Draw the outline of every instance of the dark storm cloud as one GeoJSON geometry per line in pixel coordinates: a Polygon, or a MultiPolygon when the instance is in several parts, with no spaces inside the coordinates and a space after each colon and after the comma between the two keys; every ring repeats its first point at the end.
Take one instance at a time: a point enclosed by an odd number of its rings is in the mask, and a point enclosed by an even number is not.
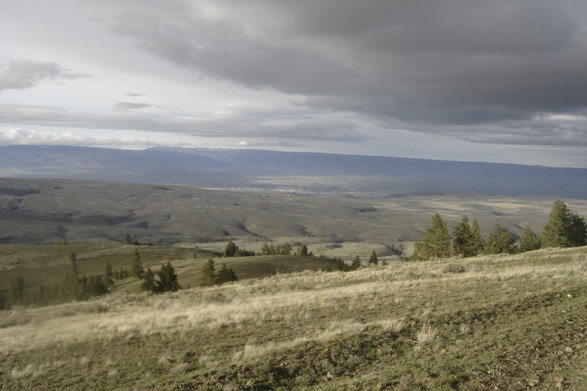
{"type": "Polygon", "coordinates": [[[218,0],[207,4],[216,11],[210,15],[187,6],[173,22],[137,14],[118,18],[112,26],[117,32],[134,40],[139,47],[178,66],[215,78],[229,80],[252,88],[271,88],[289,94],[300,94],[307,106],[320,109],[357,112],[385,126],[456,136],[473,141],[536,144],[585,142],[584,120],[573,123],[539,120],[547,114],[584,114],[587,105],[587,34],[584,3],[547,0],[426,0],[418,1],[396,0],[320,0],[286,1],[254,0],[243,2],[218,0]]]}
{"type": "Polygon", "coordinates": [[[252,88],[270,87],[284,92],[310,94],[331,93],[335,91],[337,83],[346,83],[356,76],[340,64],[315,51],[302,47],[285,45],[281,42],[273,43],[267,41],[248,38],[233,26],[211,23],[199,18],[188,20],[183,19],[175,20],[171,23],[156,18],[133,15],[126,15],[117,19],[113,26],[121,34],[134,38],[139,46],[148,51],[183,67],[201,71],[210,77],[231,80],[252,88]]]}
{"type": "Polygon", "coordinates": [[[30,88],[45,80],[52,80],[54,81],[66,79],[73,79],[88,76],[82,74],[73,72],[57,64],[49,62],[37,62],[25,60],[11,60],[0,66],[0,91],[10,89],[25,89],[30,88]]]}

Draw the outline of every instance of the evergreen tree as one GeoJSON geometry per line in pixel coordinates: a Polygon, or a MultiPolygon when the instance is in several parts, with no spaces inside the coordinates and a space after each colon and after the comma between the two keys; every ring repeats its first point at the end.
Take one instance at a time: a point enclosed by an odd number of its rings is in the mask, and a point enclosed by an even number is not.
{"type": "Polygon", "coordinates": [[[587,227],[583,218],[576,213],[570,211],[566,205],[561,201],[556,201],[553,206],[547,223],[545,226],[542,241],[542,247],[564,247],[583,246],[587,244],[587,227]]]}
{"type": "Polygon", "coordinates": [[[376,253],[374,249],[371,254],[370,258],[368,262],[369,265],[373,264],[377,265],[378,263],[378,258],[376,253]]]}
{"type": "Polygon", "coordinates": [[[144,275],[144,279],[141,285],[141,289],[143,290],[155,292],[157,287],[157,286],[154,273],[152,272],[151,268],[147,268],[147,269],[144,275]]]}
{"type": "Polygon", "coordinates": [[[360,268],[361,266],[361,261],[359,256],[357,254],[353,259],[352,264],[351,266],[353,270],[356,270],[360,268]]]}
{"type": "Polygon", "coordinates": [[[439,258],[445,258],[450,256],[451,240],[449,232],[445,222],[438,213],[432,217],[431,226],[426,231],[421,241],[416,243],[415,248],[414,256],[413,258],[417,260],[427,260],[434,257],[439,258]]]}
{"type": "Polygon", "coordinates": [[[158,274],[159,280],[157,282],[157,286],[156,290],[159,292],[165,292],[170,291],[174,292],[180,289],[181,287],[178,282],[176,273],[172,266],[169,262],[161,266],[161,269],[158,274]]]}
{"type": "Polygon", "coordinates": [[[9,297],[7,293],[4,289],[0,289],[0,310],[9,309],[10,307],[9,301],[9,297]]]}
{"type": "Polygon", "coordinates": [[[467,217],[463,215],[462,219],[457,226],[453,229],[453,248],[454,254],[463,256],[468,257],[476,255],[474,245],[473,233],[467,217]]]}
{"type": "Polygon", "coordinates": [[[114,284],[113,280],[114,274],[111,263],[108,261],[105,266],[104,275],[104,281],[107,286],[111,286],[114,284]]]}
{"type": "Polygon", "coordinates": [[[564,202],[560,201],[556,201],[549,215],[548,221],[544,228],[542,243],[542,247],[569,247],[571,244],[569,238],[569,230],[571,226],[571,213],[564,202]]]}
{"type": "Polygon", "coordinates": [[[483,246],[484,246],[480,228],[477,219],[474,219],[471,225],[471,247],[473,252],[473,256],[480,254],[483,250],[483,246]]]}
{"type": "Polygon", "coordinates": [[[215,284],[216,280],[215,272],[214,263],[213,259],[209,258],[206,262],[203,267],[201,274],[201,286],[211,286],[215,284]]]}
{"type": "Polygon", "coordinates": [[[281,253],[283,255],[291,255],[292,247],[290,243],[288,242],[287,242],[282,246],[281,253]]]}
{"type": "Polygon", "coordinates": [[[25,298],[25,283],[23,277],[17,277],[10,280],[10,289],[8,298],[10,306],[17,305],[23,305],[25,298]]]}
{"type": "Polygon", "coordinates": [[[230,241],[229,241],[225,249],[224,253],[224,257],[234,257],[236,253],[238,250],[238,248],[234,242],[230,241]]]}
{"type": "Polygon", "coordinates": [[[493,229],[489,234],[487,242],[485,246],[485,253],[490,254],[513,253],[514,247],[513,248],[514,240],[510,232],[506,229],[501,227],[500,223],[496,223],[493,229]]]}
{"type": "Polygon", "coordinates": [[[261,250],[261,255],[270,255],[270,250],[268,245],[265,241],[261,250]]]}
{"type": "Polygon", "coordinates": [[[526,252],[536,250],[541,247],[541,240],[535,234],[532,230],[527,224],[520,238],[519,243],[519,248],[520,252],[526,252]]]}
{"type": "Polygon", "coordinates": [[[142,278],[144,273],[144,269],[141,260],[140,254],[137,248],[135,248],[133,255],[132,270],[133,276],[140,279],[142,278]]]}
{"type": "Polygon", "coordinates": [[[123,238],[123,244],[128,245],[130,245],[132,243],[131,240],[129,233],[125,233],[124,237],[123,238]]]}
{"type": "Polygon", "coordinates": [[[571,222],[569,232],[569,240],[572,246],[583,246],[587,245],[587,226],[585,222],[584,218],[575,213],[571,213],[571,222]]]}
{"type": "Polygon", "coordinates": [[[227,268],[226,264],[223,264],[222,268],[219,270],[218,275],[216,278],[216,283],[218,284],[222,284],[228,282],[236,281],[238,280],[236,275],[233,269],[231,269],[227,268]]]}
{"type": "Polygon", "coordinates": [[[305,244],[298,248],[298,255],[301,256],[308,256],[308,249],[306,245],[305,244]]]}
{"type": "Polygon", "coordinates": [[[60,297],[64,300],[79,299],[84,291],[81,288],[81,281],[79,277],[78,278],[79,273],[78,271],[76,254],[72,251],[69,256],[70,264],[70,268],[66,271],[61,289],[60,297]]]}
{"type": "Polygon", "coordinates": [[[89,282],[89,281],[86,275],[84,274],[81,279],[78,280],[78,284],[76,298],[78,300],[85,300],[89,298],[90,297],[89,282]]]}
{"type": "Polygon", "coordinates": [[[88,282],[88,288],[89,296],[91,297],[100,296],[106,294],[108,291],[108,289],[104,283],[102,279],[102,276],[98,275],[93,275],[95,276],[90,276],[90,278],[88,282]]]}

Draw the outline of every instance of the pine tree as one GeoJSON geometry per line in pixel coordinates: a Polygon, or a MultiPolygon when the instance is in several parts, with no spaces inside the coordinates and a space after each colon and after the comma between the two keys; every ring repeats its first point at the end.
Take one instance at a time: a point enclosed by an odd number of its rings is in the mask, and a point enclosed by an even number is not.
{"type": "Polygon", "coordinates": [[[541,247],[541,240],[535,234],[532,230],[527,224],[520,238],[519,243],[519,248],[520,252],[526,252],[536,250],[541,247]]]}
{"type": "Polygon", "coordinates": [[[218,275],[216,278],[216,283],[218,284],[222,284],[228,282],[236,281],[238,280],[234,270],[227,268],[226,264],[223,264],[223,265],[219,272],[218,271],[218,275]]]}
{"type": "Polygon", "coordinates": [[[114,274],[111,263],[108,261],[105,266],[104,275],[104,281],[107,286],[111,286],[114,284],[113,280],[114,274]]]}
{"type": "Polygon", "coordinates": [[[265,242],[262,247],[261,251],[261,255],[270,255],[269,252],[269,247],[267,243],[265,242]]]}
{"type": "Polygon", "coordinates": [[[303,247],[298,248],[298,255],[303,256],[308,256],[308,249],[306,245],[305,244],[301,246],[303,247]]]}
{"type": "Polygon", "coordinates": [[[415,244],[414,260],[427,260],[434,257],[439,258],[445,258],[450,256],[451,242],[450,234],[444,221],[441,216],[437,213],[432,218],[431,226],[426,231],[421,241],[415,244]]]}
{"type": "Polygon", "coordinates": [[[473,253],[472,255],[476,255],[480,254],[483,250],[483,246],[484,246],[479,225],[477,219],[474,219],[471,226],[471,246],[473,253]]]}
{"type": "Polygon", "coordinates": [[[88,284],[88,288],[89,296],[91,297],[100,296],[105,294],[108,293],[108,289],[104,282],[103,281],[102,276],[98,275],[93,275],[92,277],[91,275],[88,284]]]}
{"type": "Polygon", "coordinates": [[[361,261],[359,256],[357,254],[353,259],[352,264],[351,266],[353,270],[356,270],[360,268],[361,266],[361,261]]]}
{"type": "Polygon", "coordinates": [[[453,250],[456,255],[460,255],[466,257],[474,256],[476,253],[474,247],[475,247],[472,229],[471,228],[467,216],[463,216],[461,222],[454,228],[453,233],[453,250]]]}
{"type": "Polygon", "coordinates": [[[25,283],[23,277],[17,277],[10,280],[10,289],[8,298],[9,300],[10,306],[16,305],[20,305],[24,304],[25,294],[25,283]]]}
{"type": "Polygon", "coordinates": [[[133,255],[132,270],[133,276],[140,279],[142,278],[144,273],[144,269],[141,260],[140,254],[137,248],[135,248],[133,255]]]}
{"type": "Polygon", "coordinates": [[[154,273],[152,272],[151,268],[147,268],[147,269],[144,275],[144,279],[141,285],[141,289],[144,290],[154,292],[156,291],[157,286],[154,273]]]}
{"type": "Polygon", "coordinates": [[[7,293],[4,289],[0,289],[0,310],[8,309],[10,308],[9,297],[7,293]]]}
{"type": "Polygon", "coordinates": [[[290,243],[288,242],[286,242],[283,246],[281,250],[281,254],[284,255],[291,255],[292,247],[290,243]]]}
{"type": "Polygon", "coordinates": [[[66,271],[63,282],[61,290],[61,298],[65,300],[78,299],[83,294],[83,290],[81,286],[81,282],[78,271],[76,254],[72,251],[69,256],[70,264],[70,268],[66,271]]]}
{"type": "Polygon", "coordinates": [[[211,286],[215,284],[216,280],[215,272],[214,263],[213,259],[209,258],[206,262],[203,267],[201,274],[201,286],[211,286]]]}
{"type": "Polygon", "coordinates": [[[583,246],[587,245],[587,226],[584,219],[576,213],[571,213],[571,225],[569,231],[569,240],[572,246],[583,246]]]}
{"type": "Polygon", "coordinates": [[[370,258],[368,262],[369,265],[373,264],[377,265],[378,263],[378,258],[376,253],[374,249],[371,254],[370,258]]]}
{"type": "Polygon", "coordinates": [[[556,201],[549,215],[548,221],[544,228],[542,243],[542,247],[569,247],[571,244],[569,238],[569,229],[571,225],[571,213],[564,202],[560,201],[556,201]]]}
{"type": "Polygon", "coordinates": [[[159,281],[157,281],[157,286],[156,290],[159,292],[165,292],[170,291],[175,292],[181,288],[177,279],[177,274],[172,266],[169,262],[161,266],[161,270],[158,272],[159,281]]]}
{"type": "Polygon", "coordinates": [[[234,257],[236,253],[238,250],[238,248],[234,242],[230,241],[229,241],[225,249],[224,253],[224,257],[234,257]]]}
{"type": "Polygon", "coordinates": [[[489,234],[487,242],[485,246],[485,253],[490,254],[513,253],[514,247],[513,248],[514,241],[512,236],[510,232],[506,229],[501,227],[500,223],[496,223],[493,229],[489,234]]]}
{"type": "Polygon", "coordinates": [[[124,237],[123,238],[123,244],[127,245],[131,244],[131,239],[129,233],[125,233],[124,237]]]}

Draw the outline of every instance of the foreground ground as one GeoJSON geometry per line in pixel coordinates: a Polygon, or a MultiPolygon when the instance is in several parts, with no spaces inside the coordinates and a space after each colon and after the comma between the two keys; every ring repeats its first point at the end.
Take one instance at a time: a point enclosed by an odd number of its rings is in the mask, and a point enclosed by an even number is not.
{"type": "Polygon", "coordinates": [[[182,390],[214,389],[223,390],[315,389],[325,390],[370,389],[411,390],[415,389],[542,390],[587,390],[587,352],[585,340],[587,320],[587,247],[575,249],[552,249],[517,255],[421,262],[391,262],[387,265],[347,273],[304,272],[246,281],[220,287],[192,289],[164,295],[118,293],[94,301],[34,309],[17,309],[0,313],[0,390],[85,390],[89,389],[182,390]]]}

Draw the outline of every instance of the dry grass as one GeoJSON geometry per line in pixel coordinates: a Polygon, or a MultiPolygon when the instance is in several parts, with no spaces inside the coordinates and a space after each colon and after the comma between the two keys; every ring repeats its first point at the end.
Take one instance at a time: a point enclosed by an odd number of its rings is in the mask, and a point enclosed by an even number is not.
{"type": "MultiPolygon", "coordinates": [[[[584,286],[587,281],[586,249],[543,250],[521,255],[495,256],[421,262],[393,262],[386,266],[364,268],[354,272],[308,272],[285,274],[218,287],[193,289],[162,295],[119,293],[91,301],[41,308],[0,312],[0,348],[7,357],[37,357],[32,360],[4,368],[13,380],[47,376],[59,370],[43,353],[69,346],[107,346],[111,344],[133,345],[134,341],[150,341],[169,335],[168,344],[178,340],[176,350],[153,346],[152,369],[169,374],[169,379],[181,378],[183,373],[260,365],[270,357],[282,357],[314,345],[333,346],[341,341],[377,339],[374,358],[384,353],[381,343],[407,340],[417,357],[441,346],[449,352],[464,347],[458,344],[483,335],[475,318],[462,317],[462,313],[485,310],[494,306],[508,306],[513,302],[522,302],[545,292],[560,292],[562,298],[572,303],[575,294],[568,298],[570,288],[584,286]],[[188,360],[182,358],[194,337],[198,341],[196,358],[188,360]],[[447,326],[445,319],[455,319],[454,326],[447,326]],[[195,336],[207,336],[201,341],[195,336]]],[[[59,368],[102,368],[104,377],[114,382],[124,381],[124,364],[115,358],[86,354],[59,364],[59,368]]],[[[389,350],[389,354],[400,354],[400,345],[389,350]]]]}

